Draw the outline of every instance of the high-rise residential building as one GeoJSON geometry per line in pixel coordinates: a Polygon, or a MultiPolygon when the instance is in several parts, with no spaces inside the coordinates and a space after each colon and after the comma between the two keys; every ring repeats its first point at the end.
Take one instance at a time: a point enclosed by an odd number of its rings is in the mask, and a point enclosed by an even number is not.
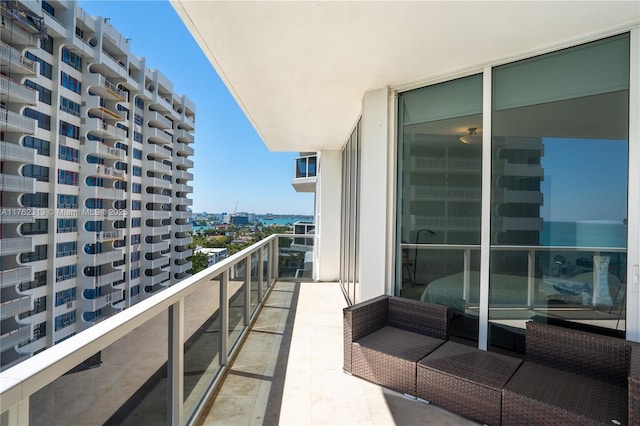
{"type": "Polygon", "coordinates": [[[93,325],[188,276],[190,235],[191,174],[195,123],[195,104],[185,96],[174,92],[172,83],[159,71],[146,68],[145,59],[132,55],[129,40],[110,25],[108,18],[90,16],[73,1],[2,1],[1,5],[0,80],[0,271],[1,369],[5,369],[93,325]]]}

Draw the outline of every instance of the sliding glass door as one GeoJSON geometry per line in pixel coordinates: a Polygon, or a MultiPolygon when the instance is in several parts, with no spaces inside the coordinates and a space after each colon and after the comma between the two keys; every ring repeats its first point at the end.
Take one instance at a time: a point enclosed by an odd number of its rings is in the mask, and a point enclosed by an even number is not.
{"type": "Polygon", "coordinates": [[[402,253],[397,264],[399,275],[397,293],[404,297],[448,304],[455,314],[451,324],[451,335],[476,345],[478,333],[479,283],[479,263],[481,228],[481,200],[482,146],[478,132],[482,123],[482,75],[476,75],[404,93],[400,96],[399,156],[398,253],[402,253]]]}
{"type": "Polygon", "coordinates": [[[522,352],[524,348],[524,323],[530,319],[624,337],[626,314],[627,229],[629,150],[629,34],[622,35],[491,68],[490,93],[483,93],[483,75],[475,75],[398,94],[398,183],[396,261],[396,291],[400,296],[449,305],[454,313],[451,325],[453,338],[476,346],[481,329],[487,328],[489,349],[522,352]],[[490,208],[490,226],[481,228],[482,203],[490,208]],[[483,100],[491,115],[491,129],[483,129],[483,100]],[[485,265],[480,261],[482,249],[489,260],[485,265]],[[488,318],[488,323],[478,324],[478,317],[488,318]]]}
{"type": "Polygon", "coordinates": [[[628,108],[629,102],[629,37],[623,35],[494,68],[493,73],[491,227],[491,246],[489,327],[490,347],[523,350],[522,328],[529,319],[624,336],[627,257],[628,108]]]}

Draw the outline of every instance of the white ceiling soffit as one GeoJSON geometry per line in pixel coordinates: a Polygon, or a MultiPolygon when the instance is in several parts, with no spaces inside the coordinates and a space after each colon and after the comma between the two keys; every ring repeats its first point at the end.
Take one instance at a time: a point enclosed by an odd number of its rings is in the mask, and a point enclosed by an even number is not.
{"type": "Polygon", "coordinates": [[[382,2],[352,1],[347,2],[213,1],[172,0],[173,6],[268,147],[276,151],[314,151],[324,149],[340,149],[348,138],[361,112],[361,101],[365,92],[387,86],[398,87],[470,70],[493,62],[524,55],[638,24],[640,17],[640,1],[512,1],[506,2],[462,1],[382,2]]]}

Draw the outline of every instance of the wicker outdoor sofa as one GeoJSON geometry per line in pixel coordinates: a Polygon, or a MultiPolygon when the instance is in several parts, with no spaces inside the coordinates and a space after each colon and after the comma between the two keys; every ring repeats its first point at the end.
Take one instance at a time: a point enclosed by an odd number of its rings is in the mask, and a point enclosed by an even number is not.
{"type": "Polygon", "coordinates": [[[372,382],[413,396],[416,392],[416,363],[448,340],[449,310],[447,306],[426,303],[414,300],[383,295],[344,309],[344,371],[372,382]]]}
{"type": "Polygon", "coordinates": [[[531,321],[526,324],[526,350],[525,361],[506,385],[503,391],[502,414],[502,425],[537,425],[560,424],[600,425],[605,424],[640,425],[640,346],[627,340],[531,321]]]}
{"type": "Polygon", "coordinates": [[[375,383],[434,403],[454,412],[486,424],[519,425],[640,425],[640,345],[622,339],[531,321],[526,324],[526,354],[524,360],[481,350],[448,341],[448,307],[389,296],[381,296],[344,309],[344,371],[375,383]]]}

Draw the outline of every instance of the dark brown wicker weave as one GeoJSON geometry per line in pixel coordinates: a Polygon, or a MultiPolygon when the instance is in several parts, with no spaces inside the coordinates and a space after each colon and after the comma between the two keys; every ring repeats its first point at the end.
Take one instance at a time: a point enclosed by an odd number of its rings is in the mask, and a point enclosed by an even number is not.
{"type": "Polygon", "coordinates": [[[416,363],[443,343],[448,337],[448,327],[449,309],[445,306],[385,295],[345,308],[343,312],[344,318],[344,370],[374,383],[415,396],[416,370],[416,363]]]}
{"type": "Polygon", "coordinates": [[[427,400],[431,403],[488,425],[501,425],[502,389],[518,368],[522,361],[517,358],[491,352],[449,341],[420,361],[417,366],[417,397],[427,400]]]}
{"type": "Polygon", "coordinates": [[[502,420],[504,425],[593,424],[639,424],[638,411],[638,346],[625,340],[541,323],[528,322],[526,333],[526,358],[523,364],[503,390],[503,407],[502,420]]]}

